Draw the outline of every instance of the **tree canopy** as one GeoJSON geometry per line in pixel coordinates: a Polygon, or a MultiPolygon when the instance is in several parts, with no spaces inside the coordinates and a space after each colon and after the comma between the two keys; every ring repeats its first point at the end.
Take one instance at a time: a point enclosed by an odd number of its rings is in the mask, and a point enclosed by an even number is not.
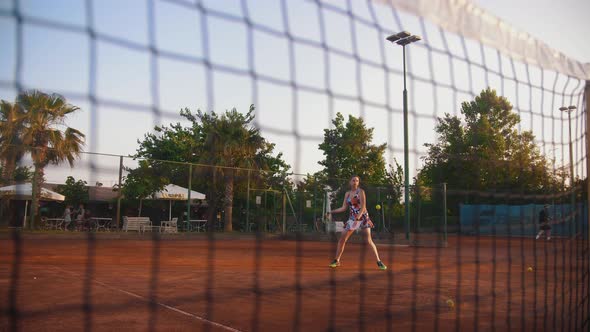
{"type": "Polygon", "coordinates": [[[458,116],[446,115],[439,119],[435,129],[437,136],[437,143],[424,144],[429,149],[424,159],[425,164],[418,177],[419,183],[429,186],[445,182],[451,188],[489,191],[493,190],[500,191],[537,192],[557,189],[559,184],[552,174],[549,164],[536,145],[534,136],[531,131],[518,131],[520,117],[512,110],[512,106],[506,98],[498,95],[491,89],[485,89],[473,101],[463,102],[460,109],[463,120],[458,116]]]}
{"type": "Polygon", "coordinates": [[[209,206],[223,208],[225,212],[225,229],[232,230],[232,211],[235,188],[242,186],[247,182],[248,170],[256,170],[250,176],[259,186],[270,187],[280,187],[291,184],[288,179],[290,166],[285,163],[281,153],[275,154],[274,150],[275,146],[261,135],[260,130],[252,125],[254,118],[254,106],[250,106],[248,112],[242,113],[234,109],[221,113],[212,112],[206,113],[199,110],[194,113],[186,108],[179,113],[188,123],[187,127],[179,123],[168,126],[156,126],[153,133],[146,134],[143,139],[138,141],[139,147],[134,157],[144,159],[138,168],[130,170],[125,182],[124,193],[138,196],[151,194],[170,182],[184,187],[188,185],[189,164],[198,164],[204,166],[193,166],[193,188],[199,188],[207,192],[209,206]],[[143,178],[150,175],[154,180],[147,181],[143,178]]]}
{"type": "Polygon", "coordinates": [[[3,165],[2,179],[6,182],[10,183],[19,179],[30,177],[26,170],[16,167],[25,154],[30,154],[34,167],[32,175],[34,190],[32,202],[33,212],[37,217],[38,206],[37,202],[40,195],[41,185],[44,180],[44,169],[50,164],[56,165],[67,161],[71,167],[79,156],[84,145],[85,135],[78,130],[67,126],[65,121],[70,115],[79,110],[77,106],[72,105],[67,102],[66,98],[58,94],[49,94],[35,90],[20,92],[13,103],[2,100],[0,104],[0,158],[3,165]]]}
{"type": "Polygon", "coordinates": [[[323,169],[320,174],[332,188],[336,188],[342,185],[342,180],[347,181],[352,175],[356,175],[360,176],[363,182],[377,184],[386,183],[388,177],[384,155],[386,148],[386,144],[376,145],[372,143],[374,129],[367,127],[363,119],[355,117],[350,115],[347,122],[341,113],[337,113],[336,118],[332,121],[333,129],[324,129],[324,141],[319,145],[319,149],[323,151],[324,159],[319,162],[323,169]]]}
{"type": "Polygon", "coordinates": [[[88,202],[89,198],[89,193],[86,181],[80,180],[76,180],[73,176],[68,176],[64,185],[61,185],[57,187],[56,191],[66,197],[64,203],[69,204],[75,205],[88,202]]]}

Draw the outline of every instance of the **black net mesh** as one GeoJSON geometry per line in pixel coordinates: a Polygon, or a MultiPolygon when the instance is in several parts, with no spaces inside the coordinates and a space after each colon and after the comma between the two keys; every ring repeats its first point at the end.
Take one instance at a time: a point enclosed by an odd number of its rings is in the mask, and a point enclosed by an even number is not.
{"type": "MultiPolygon", "coordinates": [[[[105,205],[92,211],[94,219],[69,225],[59,218],[64,207],[51,202],[38,227],[47,231],[22,231],[19,217],[2,239],[1,302],[0,329],[111,330],[339,330],[587,330],[590,324],[587,172],[586,81],[511,58],[480,43],[442,30],[426,20],[371,1],[202,1],[176,0],[55,2],[51,4],[13,0],[0,3],[0,24],[3,48],[0,73],[0,97],[11,102],[21,92],[36,89],[63,95],[83,110],[70,124],[85,132],[88,144],[73,168],[51,165],[45,171],[45,183],[62,183],[69,174],[114,188],[144,162],[154,169],[174,175],[174,184],[207,193],[209,205],[167,201],[125,199],[111,189],[105,205]],[[327,270],[337,246],[336,224],[324,222],[326,199],[333,208],[340,204],[348,179],[329,179],[344,187],[326,189],[325,183],[295,189],[273,184],[268,171],[127,157],[135,152],[137,139],[158,125],[187,121],[176,110],[187,107],[209,111],[256,105],[255,125],[283,154],[293,171],[293,183],[316,171],[323,154],[318,148],[337,113],[361,117],[374,131],[373,142],[387,143],[386,162],[403,161],[402,49],[384,38],[403,29],[422,36],[422,41],[406,46],[409,131],[409,174],[413,181],[407,189],[395,184],[363,182],[375,241],[388,271],[376,271],[371,247],[359,236],[351,237],[340,269],[327,270]],[[515,180],[512,187],[460,187],[438,181],[426,184],[415,181],[427,161],[428,144],[436,143],[435,125],[446,113],[464,118],[460,103],[471,101],[489,86],[508,99],[519,118],[518,132],[531,131],[540,153],[548,159],[552,175],[562,182],[550,189],[530,190],[515,180]],[[235,182],[233,202],[211,199],[224,194],[215,187],[231,172],[235,182]],[[552,234],[539,234],[539,214],[547,203],[552,234]],[[404,189],[410,191],[410,224],[406,223],[402,201],[404,189]],[[233,210],[233,233],[224,222],[228,210],[233,210]],[[572,105],[578,108],[569,115],[558,108],[572,105]],[[142,215],[150,220],[145,223],[132,219],[142,215]]],[[[525,174],[518,164],[498,162],[493,167],[519,177],[525,174]]],[[[469,161],[478,156],[456,154],[449,157],[469,161]]],[[[155,171],[146,178],[165,176],[155,171]]]]}

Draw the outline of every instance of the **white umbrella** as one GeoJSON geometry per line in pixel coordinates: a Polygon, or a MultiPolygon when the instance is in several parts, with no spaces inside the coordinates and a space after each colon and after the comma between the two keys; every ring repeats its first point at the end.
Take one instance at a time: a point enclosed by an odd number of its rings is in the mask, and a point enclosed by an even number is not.
{"type": "MultiPolygon", "coordinates": [[[[153,195],[153,199],[172,200],[177,200],[186,201],[188,198],[188,188],[186,188],[172,184],[169,184],[162,190],[158,192],[153,195]]],[[[202,200],[206,198],[206,195],[196,191],[191,190],[191,200],[195,199],[202,200]]]]}
{"type": "MultiPolygon", "coordinates": [[[[0,190],[0,198],[8,198],[16,200],[32,200],[32,183],[23,183],[9,186],[1,187],[0,190]]],[[[41,188],[41,194],[39,199],[46,201],[65,201],[65,196],[45,188],[41,188]]]]}
{"type": "MultiPolygon", "coordinates": [[[[155,193],[152,197],[145,199],[164,200],[169,200],[169,220],[172,220],[171,213],[171,209],[172,201],[184,201],[188,200],[188,194],[189,190],[186,188],[172,184],[170,184],[163,188],[165,189],[155,193]]],[[[206,195],[196,191],[190,190],[190,200],[204,200],[206,197],[206,195]]]]}
{"type": "MultiPolygon", "coordinates": [[[[26,228],[26,217],[28,205],[28,201],[32,199],[32,192],[33,192],[31,183],[22,183],[24,184],[19,184],[2,187],[0,189],[0,198],[8,198],[14,200],[25,200],[25,215],[24,219],[23,224],[26,228]]],[[[45,188],[41,188],[40,197],[39,199],[43,201],[65,201],[65,196],[45,188]]]]}

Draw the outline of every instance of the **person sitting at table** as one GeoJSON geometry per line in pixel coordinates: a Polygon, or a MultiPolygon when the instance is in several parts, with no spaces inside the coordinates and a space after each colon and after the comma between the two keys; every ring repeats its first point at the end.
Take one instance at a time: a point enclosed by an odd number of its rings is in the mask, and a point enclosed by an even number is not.
{"type": "Polygon", "coordinates": [[[84,216],[84,222],[86,230],[90,231],[96,225],[93,225],[92,221],[92,217],[91,212],[89,209],[85,209],[84,216]]]}
{"type": "Polygon", "coordinates": [[[64,219],[64,229],[67,230],[69,226],[72,221],[72,216],[73,214],[72,209],[72,205],[68,204],[65,209],[63,217],[64,219]]]}
{"type": "Polygon", "coordinates": [[[169,216],[167,210],[163,207],[162,207],[159,212],[159,216],[160,224],[165,221],[167,221],[169,220],[169,216]]]}
{"type": "Polygon", "coordinates": [[[9,205],[12,209],[8,211],[11,212],[17,211],[15,212],[17,213],[13,213],[13,220],[11,226],[19,228],[21,228],[25,226],[25,221],[26,211],[23,211],[23,210],[19,205],[16,201],[10,201],[9,205]]]}
{"type": "Polygon", "coordinates": [[[85,219],[84,221],[85,213],[84,205],[80,204],[78,209],[75,211],[76,219],[76,227],[78,231],[80,231],[84,230],[85,224],[85,219]]]}

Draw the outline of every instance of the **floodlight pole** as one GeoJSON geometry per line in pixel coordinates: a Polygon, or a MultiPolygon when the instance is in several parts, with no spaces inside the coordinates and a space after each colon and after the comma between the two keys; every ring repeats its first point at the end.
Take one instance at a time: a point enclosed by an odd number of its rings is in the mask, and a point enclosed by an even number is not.
{"type": "Polygon", "coordinates": [[[116,228],[117,230],[121,229],[121,211],[122,189],[122,182],[123,160],[123,156],[120,156],[119,165],[119,170],[117,199],[116,220],[116,228]]]}
{"type": "Polygon", "coordinates": [[[406,76],[406,53],[405,49],[406,45],[403,45],[403,80],[404,84],[403,95],[403,120],[404,142],[404,203],[405,211],[404,216],[406,227],[406,239],[409,240],[410,238],[410,211],[409,188],[409,153],[408,130],[408,114],[407,99],[406,76]]]}
{"type": "Polygon", "coordinates": [[[574,225],[574,231],[576,231],[575,219],[575,188],[574,190],[575,182],[574,175],[573,152],[572,132],[571,121],[571,113],[577,108],[574,106],[567,107],[561,107],[560,110],[564,112],[567,112],[568,116],[569,138],[569,148],[570,170],[570,189],[571,193],[570,210],[571,217],[570,230],[570,236],[573,235],[571,231],[571,225],[574,225]]]}
{"type": "Polygon", "coordinates": [[[186,221],[190,226],[191,214],[191,201],[192,181],[192,164],[189,164],[188,180],[188,184],[187,197],[188,195],[186,210],[187,208],[187,217],[186,221]]]}
{"type": "MultiPolygon", "coordinates": [[[[570,165],[570,179],[571,201],[571,207],[572,221],[571,221],[574,226],[574,232],[576,232],[575,216],[576,216],[575,209],[576,211],[575,202],[575,186],[574,171],[573,152],[572,131],[571,118],[571,114],[573,110],[571,107],[568,113],[569,133],[569,143],[570,165]]],[[[572,235],[574,234],[569,234],[572,235]]]]}
{"type": "Polygon", "coordinates": [[[408,91],[406,87],[406,45],[419,41],[421,39],[419,36],[413,35],[406,31],[403,31],[385,38],[390,42],[395,43],[403,47],[404,75],[404,198],[405,214],[404,218],[406,223],[406,240],[410,240],[410,164],[408,146],[408,91]]]}
{"type": "Polygon", "coordinates": [[[406,227],[406,239],[410,240],[410,210],[409,187],[409,150],[408,127],[408,109],[406,79],[406,52],[405,47],[407,45],[420,40],[421,38],[416,35],[411,35],[408,31],[403,31],[385,38],[390,42],[395,43],[403,47],[403,79],[404,83],[403,98],[403,109],[404,143],[404,196],[405,216],[404,216],[406,227]]]}

